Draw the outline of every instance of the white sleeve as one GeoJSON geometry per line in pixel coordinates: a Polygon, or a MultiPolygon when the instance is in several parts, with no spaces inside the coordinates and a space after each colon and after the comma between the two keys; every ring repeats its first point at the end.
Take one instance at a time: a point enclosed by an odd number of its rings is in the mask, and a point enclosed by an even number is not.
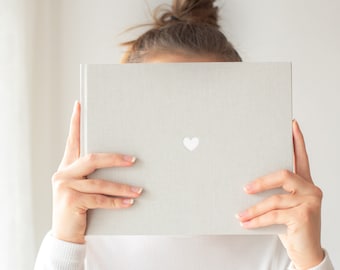
{"type": "Polygon", "coordinates": [[[40,247],[36,260],[34,270],[84,270],[84,262],[86,251],[86,244],[78,244],[66,242],[55,238],[49,232],[45,237],[40,247]]]}
{"type": "MultiPolygon", "coordinates": [[[[325,257],[322,262],[318,265],[314,267],[309,269],[310,270],[334,270],[334,268],[329,257],[327,252],[325,250],[325,257]]],[[[291,261],[289,268],[287,269],[289,270],[296,270],[296,269],[291,261]]]]}

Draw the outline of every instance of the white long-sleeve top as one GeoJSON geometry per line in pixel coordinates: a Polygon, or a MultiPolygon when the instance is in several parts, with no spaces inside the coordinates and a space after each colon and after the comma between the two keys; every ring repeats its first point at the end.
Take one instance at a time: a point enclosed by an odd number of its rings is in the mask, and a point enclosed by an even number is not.
{"type": "MultiPolygon", "coordinates": [[[[195,270],[250,269],[281,270],[294,269],[278,237],[274,236],[198,236],[190,237],[150,236],[97,236],[87,237],[86,244],[80,245],[59,240],[48,234],[43,241],[36,261],[35,270],[120,270],[172,270],[176,269],[195,270]]],[[[334,270],[327,253],[322,263],[310,270],[334,270]]]]}

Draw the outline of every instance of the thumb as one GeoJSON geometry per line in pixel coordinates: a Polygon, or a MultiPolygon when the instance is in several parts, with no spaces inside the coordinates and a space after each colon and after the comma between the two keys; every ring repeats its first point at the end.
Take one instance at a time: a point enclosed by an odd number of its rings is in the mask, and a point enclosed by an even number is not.
{"type": "Polygon", "coordinates": [[[304,138],[297,121],[293,119],[293,134],[294,156],[294,163],[295,173],[299,175],[305,179],[311,182],[313,182],[311,176],[309,162],[305,144],[304,138]]]}
{"type": "Polygon", "coordinates": [[[74,105],[73,111],[70,124],[69,130],[69,134],[67,140],[63,158],[59,166],[59,169],[65,167],[69,165],[79,158],[80,152],[80,113],[81,107],[80,109],[80,104],[77,100],[74,105]]]}

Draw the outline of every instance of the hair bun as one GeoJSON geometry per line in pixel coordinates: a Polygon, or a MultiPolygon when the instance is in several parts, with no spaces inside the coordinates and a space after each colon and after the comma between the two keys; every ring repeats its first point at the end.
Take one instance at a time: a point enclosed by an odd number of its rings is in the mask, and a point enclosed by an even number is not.
{"type": "Polygon", "coordinates": [[[163,5],[159,6],[155,11],[153,16],[157,27],[162,27],[170,23],[184,22],[189,23],[204,23],[214,27],[219,28],[218,19],[218,7],[214,6],[215,0],[174,0],[170,9],[168,6],[163,5]]]}

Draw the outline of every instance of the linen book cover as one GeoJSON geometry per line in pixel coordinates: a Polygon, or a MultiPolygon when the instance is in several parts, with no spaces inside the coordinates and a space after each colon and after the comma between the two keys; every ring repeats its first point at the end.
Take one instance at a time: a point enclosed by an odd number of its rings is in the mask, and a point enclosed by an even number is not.
{"type": "Polygon", "coordinates": [[[245,184],[261,176],[283,169],[292,170],[293,159],[292,132],[292,116],[291,63],[158,63],[154,64],[99,64],[81,65],[81,154],[107,152],[129,154],[137,157],[137,161],[132,167],[100,169],[88,177],[104,179],[144,187],[143,193],[130,209],[110,210],[97,209],[89,211],[87,234],[140,235],[206,235],[229,234],[275,234],[286,229],[282,224],[254,230],[246,230],[240,226],[235,214],[276,193],[282,193],[281,188],[254,195],[248,195],[242,190],[245,184]]]}

